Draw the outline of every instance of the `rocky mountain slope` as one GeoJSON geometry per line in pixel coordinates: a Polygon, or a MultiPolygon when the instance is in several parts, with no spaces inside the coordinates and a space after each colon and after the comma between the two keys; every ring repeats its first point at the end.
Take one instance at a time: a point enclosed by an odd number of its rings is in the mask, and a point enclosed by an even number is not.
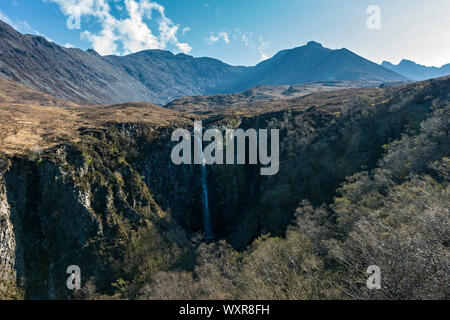
{"type": "Polygon", "coordinates": [[[262,62],[248,71],[238,83],[233,86],[234,90],[248,89],[258,85],[289,85],[307,82],[328,81],[375,81],[382,82],[403,81],[408,80],[407,78],[365,59],[346,49],[332,50],[324,47],[317,42],[311,41],[307,45],[293,49],[280,51],[272,58],[262,62]]]}
{"type": "Polygon", "coordinates": [[[130,101],[144,101],[147,90],[142,84],[128,75],[125,71],[110,64],[93,51],[87,52],[77,49],[68,49],[47,41],[44,37],[29,35],[23,35],[17,32],[8,25],[0,21],[0,78],[19,82],[31,88],[41,90],[63,99],[69,100],[84,104],[88,103],[101,104],[130,101]]]}
{"type": "MultiPolygon", "coordinates": [[[[295,283],[306,285],[305,276],[316,275],[315,270],[324,270],[316,277],[337,285],[332,294],[340,296],[341,283],[329,274],[340,272],[340,279],[344,279],[345,266],[336,268],[338,262],[329,258],[323,239],[343,240],[356,217],[350,214],[387,207],[375,215],[380,217],[405,207],[387,209],[391,187],[425,172],[441,172],[445,178],[445,167],[438,163],[449,156],[448,123],[450,77],[384,88],[349,89],[321,92],[286,100],[257,103],[232,113],[233,107],[220,109],[207,115],[187,113],[162,108],[149,104],[128,104],[105,107],[86,107],[73,105],[33,106],[30,99],[0,104],[3,141],[0,145],[0,297],[53,298],[91,298],[99,295],[119,298],[166,297],[184,293],[169,286],[179,284],[188,291],[196,289],[196,281],[204,281],[199,295],[193,292],[183,297],[204,297],[253,298],[264,297],[258,276],[259,264],[285,266],[262,254],[275,250],[277,257],[292,256],[292,250],[306,250],[297,253],[302,267],[286,265],[290,278],[286,280],[287,288],[295,283]],[[205,126],[219,128],[280,128],[280,172],[272,177],[259,176],[259,165],[215,165],[207,168],[210,207],[215,235],[243,253],[243,268],[230,264],[238,255],[232,251],[201,245],[203,227],[200,167],[193,165],[175,166],[169,157],[174,143],[169,140],[173,129],[182,127],[192,130],[193,119],[203,119],[205,126]],[[311,239],[292,239],[290,224],[295,217],[306,219],[298,213],[299,202],[306,199],[319,210],[315,217],[319,221],[317,226],[308,221],[299,224],[303,230],[295,233],[311,239]],[[74,293],[66,289],[66,267],[79,264],[83,273],[83,290],[74,293]],[[362,170],[373,172],[379,193],[368,190],[372,185],[352,176],[362,170]],[[354,193],[335,201],[340,185],[346,182],[357,183],[346,187],[354,193]],[[408,139],[432,139],[415,151],[403,151],[417,143],[408,139]],[[241,287],[236,287],[235,270],[242,270],[241,287]],[[296,245],[281,248],[285,235],[296,245]],[[346,215],[341,215],[353,202],[356,208],[346,215]],[[244,252],[248,245],[261,236],[260,240],[244,252]],[[334,211],[328,215],[325,208],[328,204],[334,211]],[[269,241],[267,234],[280,237],[269,241]],[[333,234],[324,236],[324,228],[333,234]],[[381,165],[382,171],[371,171],[381,165]],[[435,170],[428,166],[435,163],[435,170]],[[367,192],[367,199],[360,194],[367,192]]],[[[313,287],[323,293],[305,289],[305,297],[326,297],[327,285],[313,287]]],[[[285,291],[273,291],[277,284],[269,285],[272,298],[290,298],[285,291]]],[[[438,200],[445,206],[448,196],[439,196],[438,200]]],[[[284,274],[274,270],[274,276],[284,274]]]]}
{"type": "Polygon", "coordinates": [[[179,54],[175,55],[168,51],[154,50],[147,50],[123,57],[113,56],[102,57],[112,64],[126,71],[133,79],[137,79],[148,91],[145,101],[149,101],[159,104],[165,104],[179,97],[218,93],[222,91],[232,83],[236,82],[243,72],[247,69],[243,67],[233,67],[213,58],[196,58],[183,54],[179,54]]]}
{"type": "Polygon", "coordinates": [[[404,81],[406,78],[371,62],[345,49],[337,50],[327,49],[316,43],[312,42],[305,46],[283,51],[254,67],[234,67],[212,58],[196,58],[182,54],[174,55],[168,51],[149,50],[122,57],[110,56],[102,57],[92,50],[67,49],[38,36],[20,34],[5,23],[0,21],[0,78],[19,82],[31,88],[41,90],[60,98],[83,104],[109,104],[127,102],[149,102],[162,105],[180,97],[209,94],[242,92],[258,85],[289,85],[310,82],[337,80],[341,81],[380,82],[404,81]]]}
{"type": "Polygon", "coordinates": [[[241,93],[225,94],[206,96],[195,96],[179,98],[172,101],[164,107],[169,109],[186,112],[193,112],[197,114],[213,114],[218,112],[227,113],[233,112],[244,113],[264,105],[266,109],[270,106],[275,109],[280,107],[280,105],[288,105],[286,101],[305,96],[315,92],[332,91],[354,88],[376,87],[380,84],[378,82],[358,81],[328,81],[326,82],[317,82],[292,85],[270,86],[261,85],[241,93]]]}
{"type": "Polygon", "coordinates": [[[383,61],[382,66],[388,69],[403,75],[411,79],[418,81],[450,75],[450,64],[446,64],[439,68],[437,67],[429,67],[421,65],[409,60],[403,59],[399,64],[395,65],[387,61],[383,61]]]}
{"type": "Polygon", "coordinates": [[[149,123],[156,128],[185,121],[189,118],[189,114],[184,114],[147,103],[121,104],[109,106],[82,106],[52,96],[46,93],[30,89],[18,83],[0,79],[0,151],[11,154],[22,153],[27,150],[38,152],[62,142],[79,141],[80,132],[89,128],[104,128],[105,123],[113,123],[117,121],[123,121],[149,123]]]}

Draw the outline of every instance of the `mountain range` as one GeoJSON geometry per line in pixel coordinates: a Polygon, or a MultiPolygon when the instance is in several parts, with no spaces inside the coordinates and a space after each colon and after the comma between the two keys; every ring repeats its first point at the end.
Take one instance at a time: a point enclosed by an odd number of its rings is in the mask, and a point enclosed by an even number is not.
{"type": "Polygon", "coordinates": [[[281,51],[272,58],[264,61],[253,67],[232,66],[213,58],[197,58],[183,54],[175,55],[168,51],[158,50],[148,50],[125,56],[101,56],[92,49],[86,51],[79,49],[62,47],[39,36],[21,34],[0,20],[0,78],[21,83],[31,88],[44,91],[57,97],[83,104],[110,104],[134,101],[148,102],[163,105],[179,97],[241,92],[259,85],[290,85],[309,82],[328,81],[339,81],[388,82],[407,81],[408,78],[359,56],[347,49],[331,50],[313,41],[304,46],[281,51]]]}
{"type": "Polygon", "coordinates": [[[439,77],[450,75],[450,63],[442,66],[441,68],[435,67],[429,67],[421,65],[409,60],[403,59],[399,64],[395,65],[387,61],[383,61],[382,66],[393,71],[401,74],[413,80],[419,81],[439,77]]]}

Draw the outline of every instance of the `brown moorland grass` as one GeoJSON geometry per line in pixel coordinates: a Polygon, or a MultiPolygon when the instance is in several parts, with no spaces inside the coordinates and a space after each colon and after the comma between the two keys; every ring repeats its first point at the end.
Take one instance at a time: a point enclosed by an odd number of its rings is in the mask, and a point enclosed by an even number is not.
{"type": "Polygon", "coordinates": [[[171,106],[178,110],[160,107],[149,103],[126,103],[109,106],[81,106],[26,87],[18,83],[0,79],[0,152],[9,154],[22,153],[32,150],[45,149],[66,141],[76,142],[79,138],[81,129],[105,129],[112,124],[137,123],[144,124],[157,132],[162,127],[191,127],[194,119],[208,119],[208,123],[219,125],[226,123],[231,119],[249,118],[289,110],[300,112],[313,108],[322,112],[338,116],[353,106],[362,103],[375,107],[391,100],[396,100],[411,93],[433,84],[448,87],[449,76],[443,78],[382,88],[348,89],[321,91],[290,99],[268,100],[245,101],[245,105],[235,102],[236,94],[229,96],[193,97],[180,99],[171,106]],[[218,105],[216,99],[232,101],[226,105],[218,105]],[[198,107],[204,104],[209,105],[207,112],[198,107]]]}
{"type": "Polygon", "coordinates": [[[48,148],[65,141],[76,142],[79,138],[79,129],[84,128],[100,129],[114,123],[143,123],[155,128],[170,126],[185,126],[192,123],[192,115],[170,110],[147,103],[134,103],[106,106],[80,106],[74,103],[59,99],[45,93],[27,88],[20,84],[0,79],[0,151],[7,154],[22,153],[32,150],[39,150],[48,148]]]}

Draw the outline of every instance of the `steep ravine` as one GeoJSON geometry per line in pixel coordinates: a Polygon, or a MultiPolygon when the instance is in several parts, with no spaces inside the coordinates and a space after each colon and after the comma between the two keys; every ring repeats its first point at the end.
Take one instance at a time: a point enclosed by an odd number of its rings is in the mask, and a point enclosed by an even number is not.
{"type": "MultiPolygon", "coordinates": [[[[13,269],[20,284],[23,279],[26,299],[69,298],[71,293],[66,289],[66,267],[79,264],[84,279],[93,279],[99,292],[109,293],[113,291],[111,284],[126,274],[128,247],[134,234],[146,227],[153,227],[159,238],[169,243],[179,243],[180,247],[190,247],[190,240],[199,232],[204,232],[203,218],[201,166],[191,165],[175,166],[169,157],[174,143],[169,142],[173,127],[153,128],[143,123],[109,124],[107,128],[83,130],[80,142],[63,144],[40,153],[30,152],[24,155],[0,156],[0,260],[2,268],[13,269]]],[[[448,101],[448,81],[428,83],[412,92],[409,87],[370,99],[357,99],[350,105],[288,109],[237,120],[232,116],[208,122],[208,126],[222,128],[239,123],[241,128],[280,128],[280,172],[274,177],[264,177],[259,174],[259,166],[239,165],[217,165],[208,167],[207,177],[209,206],[215,238],[225,239],[238,249],[242,249],[263,232],[282,236],[293,217],[299,202],[306,198],[316,205],[331,203],[335,191],[346,177],[365,168],[372,169],[383,154],[383,146],[401,137],[403,133],[417,131],[433,109],[448,101]]]]}
{"type": "Polygon", "coordinates": [[[180,230],[180,239],[184,233],[179,225],[190,232],[203,232],[202,183],[201,168],[193,166],[175,166],[170,159],[171,148],[169,130],[162,128],[157,139],[151,134],[152,130],[145,125],[135,124],[122,124],[103,130],[84,131],[81,143],[62,145],[38,154],[32,152],[22,156],[2,156],[0,164],[0,265],[17,278],[18,283],[23,282],[25,289],[25,297],[31,299],[66,298],[71,294],[66,288],[66,268],[71,265],[80,265],[84,279],[94,278],[98,287],[104,292],[111,290],[110,286],[127,267],[122,263],[132,234],[149,225],[155,225],[161,236],[180,230]]]}

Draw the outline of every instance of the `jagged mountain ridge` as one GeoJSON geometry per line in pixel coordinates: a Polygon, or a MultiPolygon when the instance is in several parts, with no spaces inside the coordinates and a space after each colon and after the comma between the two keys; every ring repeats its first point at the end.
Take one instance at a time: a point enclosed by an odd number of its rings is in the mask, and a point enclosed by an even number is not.
{"type": "Polygon", "coordinates": [[[337,80],[390,82],[408,80],[404,77],[367,60],[345,49],[335,50],[328,49],[317,43],[311,42],[305,46],[282,51],[273,57],[253,67],[236,67],[211,58],[196,58],[183,54],[175,55],[168,51],[156,50],[148,50],[125,56],[101,56],[93,50],[68,49],[48,41],[43,37],[31,35],[22,35],[5,23],[0,21],[0,78],[19,82],[31,88],[41,90],[61,98],[84,104],[112,104],[132,101],[147,102],[163,105],[179,97],[212,94],[241,92],[252,88],[257,85],[289,85],[308,82],[337,80]]]}
{"type": "Polygon", "coordinates": [[[157,50],[147,50],[126,56],[106,56],[102,58],[119,68],[125,70],[127,74],[133,78],[138,80],[148,91],[145,101],[161,104],[165,104],[179,97],[218,93],[228,86],[236,81],[246,69],[245,67],[234,67],[212,58],[195,58],[191,56],[183,54],[179,54],[175,55],[169,51],[157,50]]]}
{"type": "Polygon", "coordinates": [[[381,65],[386,68],[403,75],[411,79],[419,81],[434,78],[450,75],[450,63],[442,66],[441,68],[435,67],[429,67],[422,65],[416,63],[410,60],[403,59],[399,64],[395,65],[387,61],[383,61],[381,65]]]}

